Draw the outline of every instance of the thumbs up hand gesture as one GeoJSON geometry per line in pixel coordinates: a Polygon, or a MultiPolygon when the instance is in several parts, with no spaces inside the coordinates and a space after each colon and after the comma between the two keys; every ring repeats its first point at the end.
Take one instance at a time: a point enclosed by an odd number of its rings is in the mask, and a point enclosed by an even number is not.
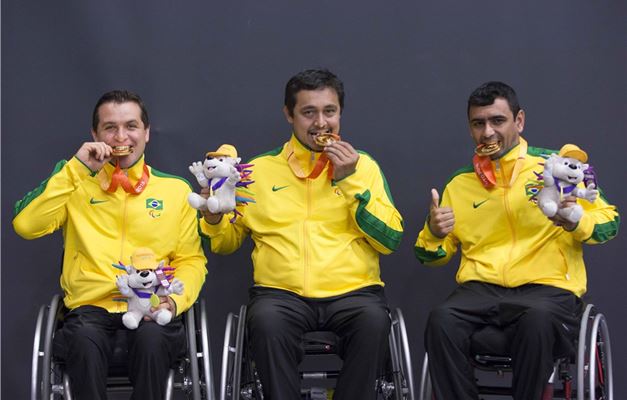
{"type": "Polygon", "coordinates": [[[453,210],[449,207],[439,207],[439,192],[435,189],[431,189],[432,202],[431,203],[430,208],[429,229],[433,235],[439,238],[443,238],[453,230],[455,222],[453,210]]]}

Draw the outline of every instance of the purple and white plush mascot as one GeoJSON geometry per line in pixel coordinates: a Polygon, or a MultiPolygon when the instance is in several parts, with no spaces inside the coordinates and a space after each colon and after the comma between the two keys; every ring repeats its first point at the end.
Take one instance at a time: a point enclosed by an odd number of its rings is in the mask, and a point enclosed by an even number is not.
{"type": "Polygon", "coordinates": [[[164,261],[157,262],[155,253],[150,248],[136,248],[131,257],[131,265],[113,264],[114,267],[125,270],[127,274],[117,276],[116,284],[121,294],[127,298],[128,310],[122,317],[123,324],[129,329],[136,329],[144,316],[148,316],[160,325],[166,325],[171,321],[173,316],[170,310],[160,308],[155,311],[151,311],[151,307],[156,307],[160,304],[159,296],[168,296],[172,294],[182,294],[184,289],[183,283],[169,274],[175,269],[165,265],[164,261]]]}
{"type": "Polygon", "coordinates": [[[543,180],[545,185],[538,194],[538,205],[543,213],[549,218],[558,215],[573,223],[579,222],[583,214],[583,208],[578,204],[564,208],[559,207],[563,196],[573,196],[584,199],[592,203],[596,200],[598,193],[595,175],[592,167],[586,164],[588,157],[586,153],[574,144],[566,144],[560,150],[559,154],[552,153],[544,164],[543,180]],[[585,187],[577,187],[580,182],[584,182],[585,187]]]}

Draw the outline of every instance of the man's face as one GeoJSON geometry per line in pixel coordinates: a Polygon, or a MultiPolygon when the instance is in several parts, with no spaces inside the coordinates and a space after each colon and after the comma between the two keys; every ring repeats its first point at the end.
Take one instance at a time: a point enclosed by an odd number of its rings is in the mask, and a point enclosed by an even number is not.
{"type": "Polygon", "coordinates": [[[497,153],[491,156],[492,159],[497,159],[519,143],[519,137],[524,127],[524,111],[520,110],[515,118],[506,99],[502,98],[496,98],[493,104],[485,106],[471,106],[468,113],[471,136],[477,145],[482,144],[499,141],[501,150],[497,153]]]}
{"type": "Polygon", "coordinates": [[[324,88],[317,90],[302,90],[296,93],[296,103],[294,107],[293,116],[290,115],[286,107],[284,107],[284,113],[288,121],[293,127],[294,134],[301,142],[314,151],[322,151],[323,147],[317,144],[313,138],[320,133],[339,133],[340,125],[340,106],[338,96],[335,90],[331,88],[324,88]]]}
{"type": "Polygon", "coordinates": [[[121,168],[127,168],[131,166],[141,157],[144,152],[146,143],[149,141],[149,128],[145,127],[141,119],[141,110],[138,104],[134,102],[129,102],[119,103],[109,102],[101,105],[98,110],[99,121],[96,132],[92,131],[92,135],[95,141],[105,143],[112,147],[117,146],[129,146],[134,150],[131,154],[118,157],[121,168]]]}

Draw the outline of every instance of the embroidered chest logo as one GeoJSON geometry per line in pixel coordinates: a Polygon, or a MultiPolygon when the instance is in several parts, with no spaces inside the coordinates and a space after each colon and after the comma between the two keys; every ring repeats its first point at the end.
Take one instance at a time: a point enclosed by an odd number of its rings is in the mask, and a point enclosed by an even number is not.
{"type": "Polygon", "coordinates": [[[91,197],[89,202],[92,206],[93,205],[104,203],[110,201],[108,200],[99,200],[92,197],[91,197]]]}
{"type": "Polygon", "coordinates": [[[543,177],[542,172],[533,171],[534,177],[527,180],[525,184],[525,194],[529,201],[537,205],[537,196],[540,191],[543,187],[543,177]]]}
{"type": "Polygon", "coordinates": [[[150,198],[146,199],[146,207],[149,211],[148,212],[149,216],[153,218],[157,218],[160,217],[163,211],[163,200],[153,198],[150,198]]]}
{"type": "Polygon", "coordinates": [[[274,192],[276,192],[286,188],[290,186],[289,185],[281,186],[277,186],[273,185],[272,190],[274,192]]]}
{"type": "Polygon", "coordinates": [[[488,201],[490,199],[485,199],[485,200],[477,202],[475,201],[473,201],[473,208],[475,209],[479,207],[488,201]]]}

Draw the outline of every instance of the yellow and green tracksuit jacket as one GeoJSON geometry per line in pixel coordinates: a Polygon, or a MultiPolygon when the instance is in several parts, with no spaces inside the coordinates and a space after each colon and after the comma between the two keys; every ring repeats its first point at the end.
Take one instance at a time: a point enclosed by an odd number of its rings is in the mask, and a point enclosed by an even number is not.
{"type": "Polygon", "coordinates": [[[456,171],[445,186],[440,207],[452,207],[455,217],[454,230],[441,240],[432,234],[426,222],[416,241],[415,254],[420,261],[428,265],[445,265],[457,250],[457,245],[461,246],[461,261],[456,277],[457,282],[480,281],[508,287],[515,287],[529,283],[542,284],[566,289],[580,296],[585,293],[587,280],[583,256],[582,243],[597,244],[611,240],[618,232],[619,216],[614,206],[610,205],[602,193],[593,204],[581,199],[577,200],[584,210],[584,214],[574,231],[570,232],[555,226],[541,211],[536,203],[536,195],[542,187],[543,156],[557,151],[531,147],[521,137],[520,144],[499,159],[492,162],[497,180],[496,187],[489,189],[484,188],[471,166],[456,171]],[[519,175],[509,188],[510,180],[515,163],[520,154],[525,159],[519,175]]]}
{"type": "MultiPolygon", "coordinates": [[[[177,306],[177,314],[191,307],[204,283],[206,258],[203,253],[198,232],[197,212],[188,205],[187,197],[191,190],[190,184],[180,178],[162,173],[149,167],[150,177],[146,189],[139,195],[128,195],[120,186],[114,194],[101,189],[97,174],[93,174],[81,161],[75,157],[68,161],[62,160],[55,166],[52,175],[15,205],[14,229],[21,236],[27,239],[38,238],[63,228],[64,250],[63,267],[60,282],[65,295],[64,300],[66,306],[71,309],[84,305],[100,306],[111,312],[126,312],[126,303],[113,300],[121,297],[116,285],[116,278],[122,271],[113,267],[112,263],[130,264],[130,256],[136,247],[149,247],[156,253],[157,258],[176,268],[173,274],[185,284],[183,295],[171,295],[177,306]]],[[[136,182],[142,176],[144,161],[143,157],[127,171],[131,182],[136,182]]],[[[107,163],[99,173],[111,176],[115,166],[107,163]]]]}
{"type": "Polygon", "coordinates": [[[238,249],[246,236],[250,233],[255,245],[252,255],[255,285],[286,290],[311,298],[324,298],[338,295],[371,285],[384,285],[380,277],[379,254],[388,254],[398,248],[402,235],[402,218],[394,205],[384,177],[375,161],[366,153],[360,153],[355,173],[335,183],[327,177],[327,166],[317,179],[301,179],[294,174],[287,162],[289,143],[303,170],[310,171],[320,154],[309,150],[292,135],[289,142],[274,150],[254,158],[251,177],[255,182],[249,186],[257,202],[238,208],[244,215],[231,224],[226,217],[218,224],[212,226],[201,220],[201,231],[210,238],[212,252],[226,255],[238,249]]]}

